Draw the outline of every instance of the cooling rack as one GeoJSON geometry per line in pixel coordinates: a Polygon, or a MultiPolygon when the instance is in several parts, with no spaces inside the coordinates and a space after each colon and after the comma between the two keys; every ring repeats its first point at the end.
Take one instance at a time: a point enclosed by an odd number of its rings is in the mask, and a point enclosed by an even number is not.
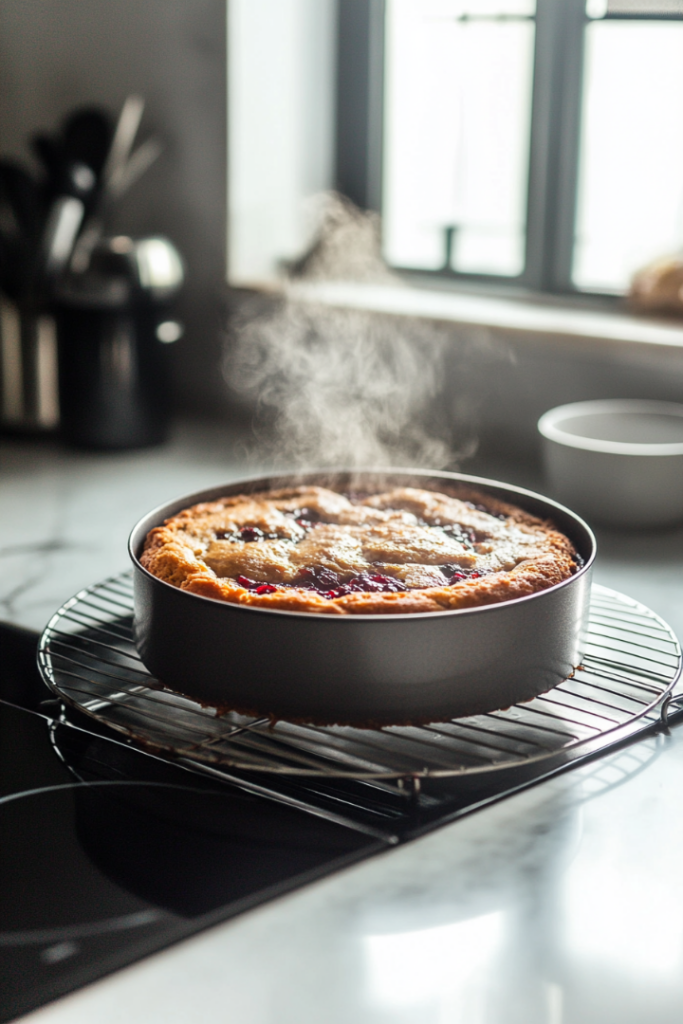
{"type": "Polygon", "coordinates": [[[665,717],[672,690],[681,672],[681,650],[671,629],[649,609],[630,598],[600,586],[593,586],[585,657],[574,675],[547,693],[505,710],[419,727],[390,727],[374,730],[294,724],[232,713],[221,714],[164,688],[144,669],[133,640],[132,573],[124,573],[80,592],[53,616],[39,644],[39,664],[43,677],[59,698],[154,754],[174,758],[213,774],[233,778],[235,772],[282,782],[306,780],[309,786],[328,780],[352,780],[373,784],[386,792],[418,791],[424,780],[469,779],[552,760],[554,764],[631,734],[635,725],[651,724],[660,709],[665,717]]]}

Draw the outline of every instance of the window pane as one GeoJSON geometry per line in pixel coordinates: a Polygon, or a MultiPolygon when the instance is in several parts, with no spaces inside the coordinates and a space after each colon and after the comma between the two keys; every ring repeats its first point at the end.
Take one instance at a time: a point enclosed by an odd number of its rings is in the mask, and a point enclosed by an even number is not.
{"type": "Polygon", "coordinates": [[[580,288],[624,292],[634,271],[651,259],[679,248],[683,243],[683,124],[680,111],[683,92],[683,22],[592,22],[587,28],[584,97],[576,239],[573,279],[580,288]]]}
{"type": "Polygon", "coordinates": [[[385,132],[383,202],[385,255],[392,265],[437,271],[448,265],[454,270],[516,276],[523,270],[534,29],[527,0],[472,0],[468,3],[443,0],[388,0],[386,34],[385,132]]]}
{"type": "Polygon", "coordinates": [[[495,17],[506,16],[534,16],[536,9],[536,0],[461,0],[461,2],[451,2],[446,5],[451,15],[454,9],[458,14],[476,17],[489,16],[495,17]]]}
{"type": "Polygon", "coordinates": [[[586,11],[589,17],[601,18],[607,15],[660,15],[683,14],[683,0],[587,0],[586,11]]]}

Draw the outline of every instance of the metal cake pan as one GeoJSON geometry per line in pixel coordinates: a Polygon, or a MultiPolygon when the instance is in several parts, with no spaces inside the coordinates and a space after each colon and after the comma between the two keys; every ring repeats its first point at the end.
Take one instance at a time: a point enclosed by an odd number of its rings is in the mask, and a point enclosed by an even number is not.
{"type": "Polygon", "coordinates": [[[573,511],[525,489],[467,475],[432,471],[340,472],[272,476],[234,482],[184,496],[155,509],[137,523],[128,542],[133,565],[136,640],[144,665],[168,688],[205,703],[241,711],[297,721],[374,727],[384,725],[440,721],[497,710],[534,697],[564,680],[580,662],[588,612],[595,539],[590,529],[573,511]],[[552,522],[571,539],[585,563],[571,578],[538,593],[496,605],[434,613],[332,616],[240,606],[185,592],[151,575],[138,560],[148,531],[187,506],[229,495],[311,483],[340,490],[351,488],[378,491],[397,486],[412,486],[448,492],[461,482],[552,522]]]}

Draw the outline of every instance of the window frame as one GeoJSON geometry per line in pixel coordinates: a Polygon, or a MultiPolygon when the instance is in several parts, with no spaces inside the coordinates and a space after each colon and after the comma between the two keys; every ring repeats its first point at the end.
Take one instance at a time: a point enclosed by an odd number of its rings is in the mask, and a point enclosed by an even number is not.
{"type": "MultiPolygon", "coordinates": [[[[529,292],[617,303],[619,295],[578,288],[571,280],[578,192],[585,34],[586,25],[598,20],[682,20],[679,14],[608,14],[597,20],[586,14],[586,0],[537,0],[526,215],[525,268],[519,276],[466,273],[448,267],[432,271],[398,266],[395,270],[427,280],[479,286],[506,291],[529,292]]],[[[335,162],[336,188],[361,207],[382,212],[382,191],[385,0],[338,0],[335,162]]]]}

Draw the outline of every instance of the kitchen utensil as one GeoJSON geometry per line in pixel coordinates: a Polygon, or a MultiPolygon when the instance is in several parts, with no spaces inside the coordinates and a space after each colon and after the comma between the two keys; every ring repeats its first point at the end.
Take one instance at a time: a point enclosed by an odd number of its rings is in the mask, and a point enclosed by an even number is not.
{"type": "Polygon", "coordinates": [[[51,208],[46,227],[44,242],[43,271],[48,278],[55,278],[67,265],[71,256],[75,241],[82,224],[85,212],[85,206],[81,197],[62,195],[55,200],[51,208]]]}
{"type": "Polygon", "coordinates": [[[60,178],[63,161],[63,143],[61,138],[39,133],[31,138],[31,148],[41,164],[45,173],[45,191],[49,198],[54,197],[56,185],[60,178]]]}
{"type": "Polygon", "coordinates": [[[136,266],[136,276],[140,289],[154,301],[164,301],[176,293],[184,279],[184,269],[182,260],[175,246],[165,238],[158,236],[141,239],[135,242],[130,252],[136,266]]]}
{"type": "Polygon", "coordinates": [[[21,165],[9,160],[0,160],[0,234],[2,238],[2,287],[15,301],[35,305],[35,287],[37,264],[36,259],[45,216],[44,201],[39,187],[32,177],[21,165]]]}
{"type": "Polygon", "coordinates": [[[43,239],[42,273],[48,280],[53,279],[62,272],[69,262],[78,235],[87,213],[94,209],[98,201],[100,180],[109,150],[111,127],[107,115],[97,109],[85,109],[74,112],[65,122],[61,142],[51,148],[47,141],[39,141],[39,147],[52,176],[49,187],[53,197],[43,239]]]}
{"type": "Polygon", "coordinates": [[[41,432],[55,428],[59,418],[57,375],[56,331],[54,319],[49,313],[41,313],[30,307],[20,307],[5,296],[0,295],[0,422],[3,427],[16,431],[41,432]]]}
{"type": "Polygon", "coordinates": [[[109,189],[108,198],[112,200],[120,198],[152,165],[163,151],[163,145],[159,139],[152,137],[141,144],[131,156],[126,165],[111,183],[109,189]]]}
{"type": "Polygon", "coordinates": [[[38,286],[40,241],[45,217],[45,201],[40,186],[25,169],[12,161],[2,160],[0,164],[0,421],[5,428],[22,431],[42,431],[54,428],[58,418],[55,324],[41,299],[38,286]]]}
{"type": "Polygon", "coordinates": [[[0,187],[4,198],[10,206],[15,219],[16,231],[22,234],[28,243],[34,242],[40,234],[43,218],[43,204],[37,184],[31,175],[19,164],[10,160],[0,160],[0,187]]]}
{"type": "Polygon", "coordinates": [[[171,338],[169,304],[183,280],[182,262],[176,249],[165,239],[139,240],[120,237],[99,244],[87,273],[66,275],[54,290],[58,337],[61,432],[67,441],[80,447],[108,449],[136,447],[160,443],[165,439],[168,430],[170,390],[168,342],[176,340],[182,332],[180,326],[171,338]],[[150,249],[155,254],[157,277],[150,283],[141,279],[136,258],[138,247],[144,252],[150,249]]]}
{"type": "Polygon", "coordinates": [[[98,179],[101,175],[110,149],[113,133],[111,121],[108,114],[99,108],[84,108],[73,112],[66,120],[63,126],[63,149],[66,160],[82,163],[91,168],[98,179]]]}
{"type": "Polygon", "coordinates": [[[16,303],[22,299],[24,293],[26,272],[26,253],[20,240],[13,236],[6,233],[0,229],[0,291],[16,303]]]}
{"type": "Polygon", "coordinates": [[[655,527],[669,525],[683,520],[683,404],[637,400],[605,400],[569,404],[552,409],[541,417],[537,426],[543,438],[543,452],[547,477],[557,497],[596,522],[625,527],[655,527]]]}
{"type": "Polygon", "coordinates": [[[101,172],[102,187],[97,207],[88,217],[74,247],[70,265],[73,272],[82,273],[88,269],[91,257],[104,232],[104,215],[108,206],[122,196],[149,168],[156,160],[164,148],[162,143],[154,137],[148,139],[131,155],[132,149],[144,109],[144,101],[140,96],[131,95],[125,101],[118,120],[111,145],[101,172]]]}
{"type": "Polygon", "coordinates": [[[522,489],[456,473],[412,472],[316,473],[242,481],[186,496],[152,511],[133,528],[128,547],[134,568],[136,637],[143,662],[166,686],[205,702],[293,720],[368,725],[437,721],[494,710],[534,697],[565,679],[580,662],[595,543],[591,530],[574,513],[549,500],[522,489]],[[146,572],[138,560],[148,531],[185,507],[222,496],[301,484],[318,484],[336,489],[381,490],[399,485],[449,491],[461,481],[555,523],[572,540],[585,563],[572,578],[535,595],[499,604],[462,610],[414,615],[331,616],[261,609],[216,601],[180,590],[146,572]]]}
{"type": "Polygon", "coordinates": [[[144,100],[141,96],[131,95],[125,101],[118,120],[111,145],[103,171],[104,187],[109,191],[115,190],[128,161],[144,110],[144,100]]]}

